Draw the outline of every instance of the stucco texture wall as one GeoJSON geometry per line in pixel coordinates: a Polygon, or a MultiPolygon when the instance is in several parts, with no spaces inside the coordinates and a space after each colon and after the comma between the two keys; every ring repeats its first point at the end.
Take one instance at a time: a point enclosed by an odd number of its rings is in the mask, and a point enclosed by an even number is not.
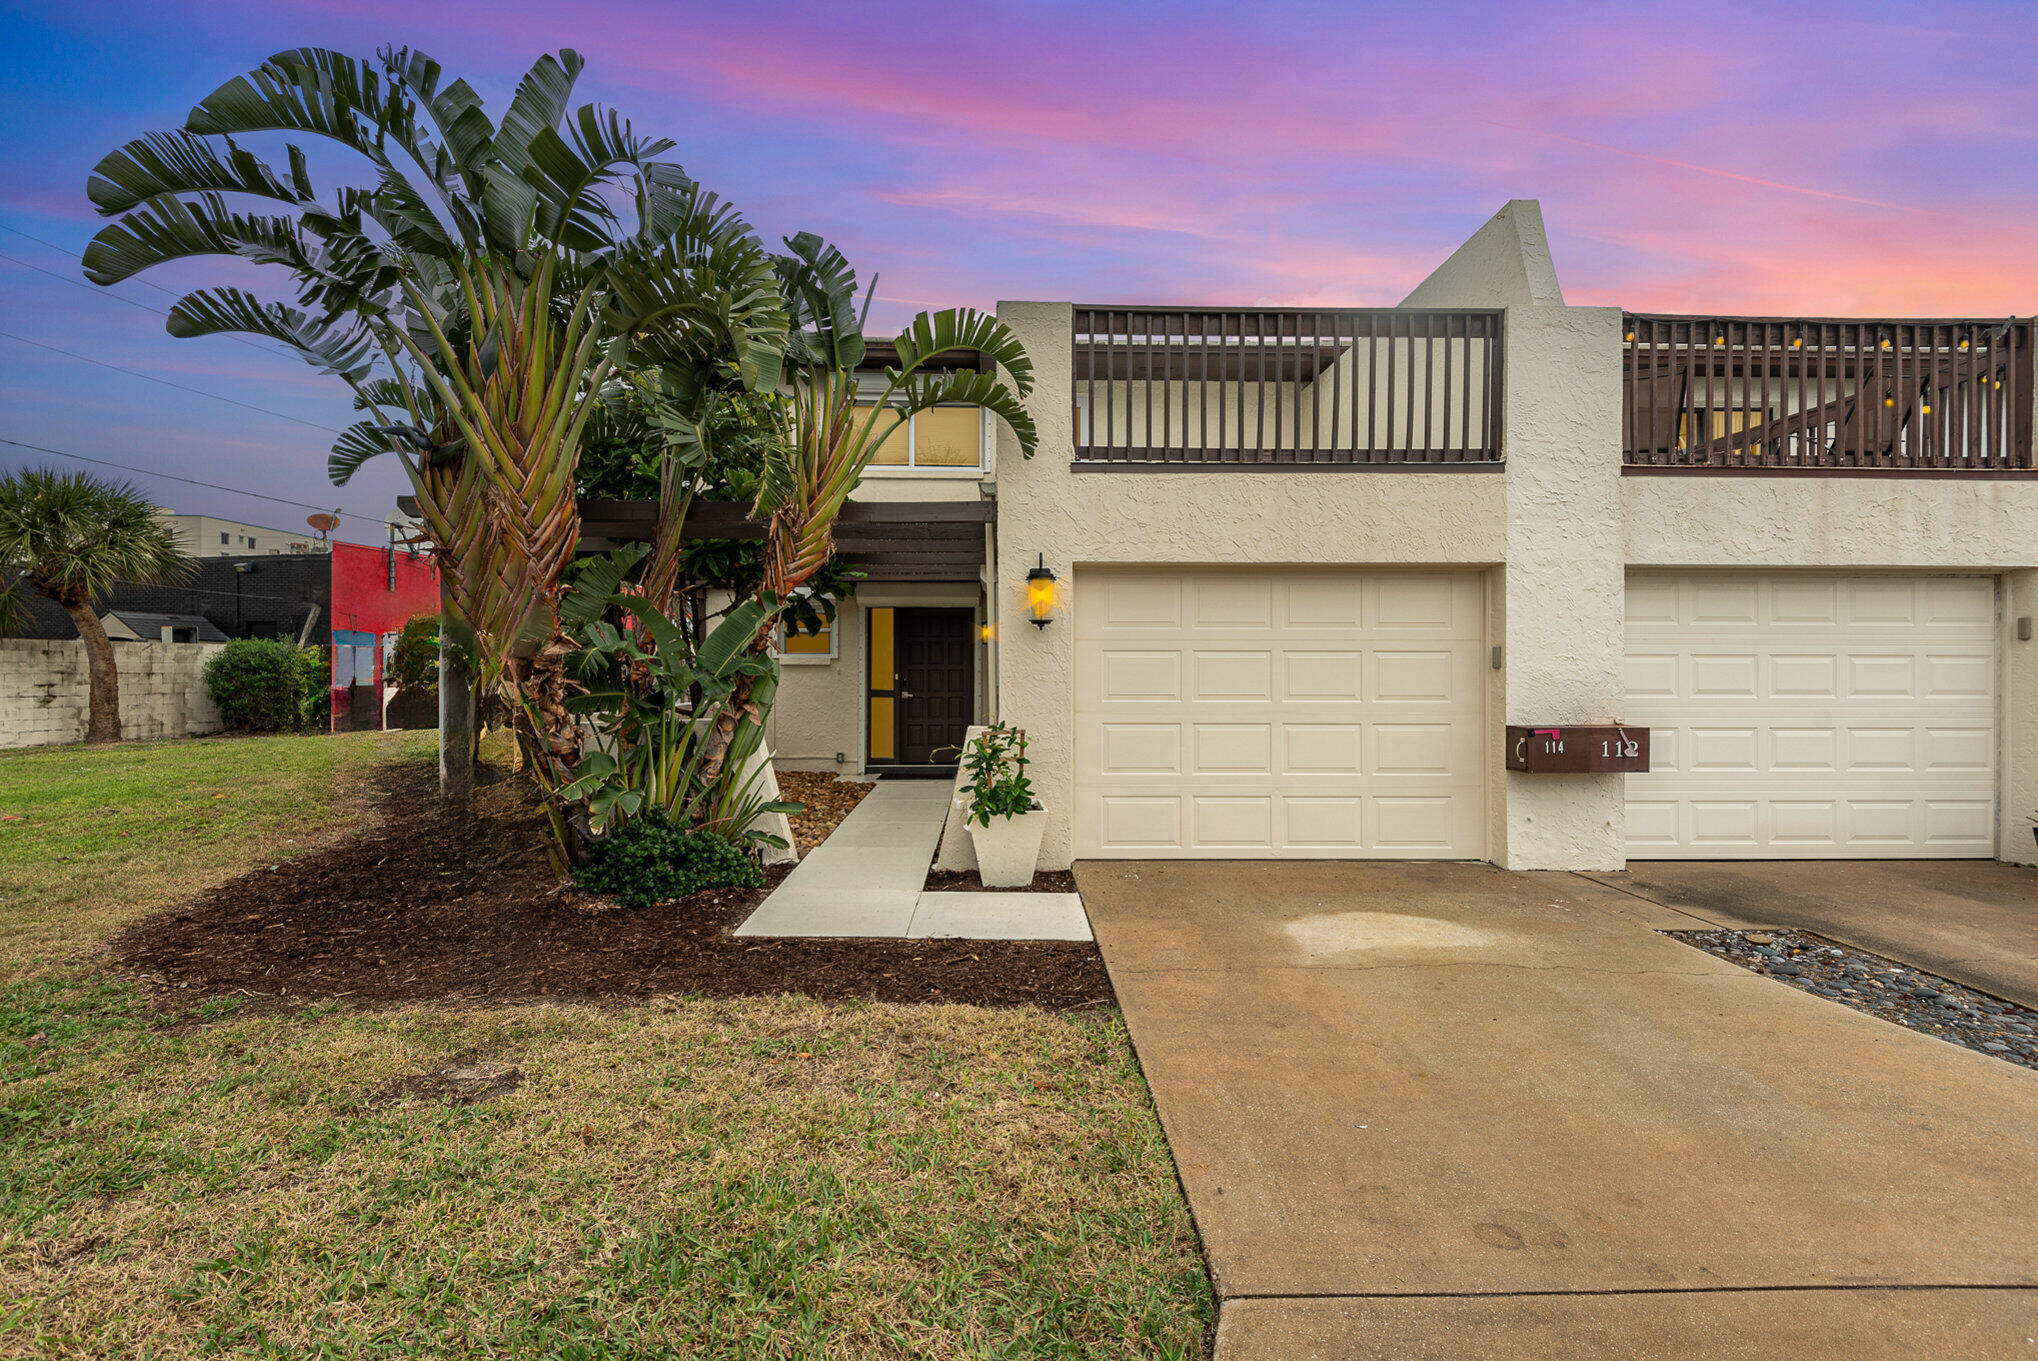
{"type": "MultiPolygon", "coordinates": [[[[1505,722],[1516,724],[1568,724],[1607,721],[1619,717],[1623,700],[1625,582],[1620,465],[1621,362],[1618,309],[1514,306],[1507,315],[1508,385],[1504,447],[1508,461],[1505,590],[1505,722]]],[[[1493,858],[1516,869],[1620,868],[1625,862],[1625,803],[1622,777],[1610,775],[1553,776],[1505,772],[1503,848],[1493,858]]]]}
{"type": "MultiPolygon", "coordinates": [[[[84,737],[89,691],[85,645],[78,641],[0,639],[0,748],[77,742],[84,737]]],[[[140,740],[195,736],[219,731],[224,725],[202,679],[203,665],[225,645],[130,642],[113,645],[119,678],[123,739],[140,740]]]]}
{"type": "Polygon", "coordinates": [[[1621,478],[1626,557],[1635,566],[1715,566],[1859,568],[1920,568],[1991,571],[2038,566],[2038,482],[1979,478],[1635,475],[1621,478]]]}
{"type": "Polygon", "coordinates": [[[1075,798],[1073,615],[1081,609],[1081,568],[1109,564],[1300,564],[1481,566],[1500,562],[1507,542],[1505,478],[1496,473],[1305,472],[1101,473],[1072,471],[1071,307],[1060,303],[1003,303],[998,313],[1027,346],[1040,380],[1028,404],[1040,431],[1039,453],[1025,461],[1009,433],[1001,431],[998,458],[999,514],[994,581],[999,628],[999,716],[1029,730],[1034,783],[1050,813],[1041,866],[1065,868],[1073,856],[1069,815],[1075,798]],[[1059,577],[1057,622],[1044,629],[1025,627],[1025,572],[1042,556],[1059,577]]]}
{"type": "Polygon", "coordinates": [[[863,613],[854,601],[839,606],[834,622],[837,656],[827,663],[782,660],[779,693],[767,725],[767,741],[775,764],[784,769],[855,771],[862,765],[861,707],[865,691],[863,680],[863,613]],[[848,758],[838,765],[837,753],[848,758]]]}

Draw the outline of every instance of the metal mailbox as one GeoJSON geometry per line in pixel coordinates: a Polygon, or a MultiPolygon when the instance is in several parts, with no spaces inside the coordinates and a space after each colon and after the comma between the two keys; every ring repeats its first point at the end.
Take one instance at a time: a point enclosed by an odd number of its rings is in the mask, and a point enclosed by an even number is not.
{"type": "Polygon", "coordinates": [[[1506,769],[1530,773],[1641,773],[1650,770],[1650,732],[1648,728],[1619,725],[1555,725],[1507,726],[1506,769]]]}

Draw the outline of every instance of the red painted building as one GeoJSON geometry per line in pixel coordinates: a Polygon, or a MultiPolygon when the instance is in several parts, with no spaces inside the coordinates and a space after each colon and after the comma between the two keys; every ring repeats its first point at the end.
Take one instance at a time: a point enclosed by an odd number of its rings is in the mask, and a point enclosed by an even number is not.
{"type": "Polygon", "coordinates": [[[331,554],[332,721],[335,731],[382,727],[386,697],[384,675],[389,656],[404,625],[417,616],[436,614],[439,608],[439,581],[436,567],[428,552],[401,547],[375,548],[335,542],[331,554]]]}

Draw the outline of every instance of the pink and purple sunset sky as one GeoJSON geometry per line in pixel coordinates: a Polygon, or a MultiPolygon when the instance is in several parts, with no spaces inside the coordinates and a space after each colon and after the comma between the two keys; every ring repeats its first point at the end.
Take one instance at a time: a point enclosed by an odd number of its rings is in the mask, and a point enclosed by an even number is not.
{"type": "MultiPolygon", "coordinates": [[[[943,4],[447,3],[38,0],[0,5],[0,49],[11,143],[0,172],[0,344],[6,356],[0,436],[347,511],[341,537],[374,542],[402,478],[392,463],[334,490],[323,474],[329,433],[351,417],[338,384],[249,343],[171,340],[160,324],[171,295],[137,281],[107,291],[83,285],[77,256],[97,226],[82,189],[97,158],[140,132],[177,126],[194,100],[277,49],[316,44],[367,54],[386,42],[420,47],[477,87],[495,112],[536,53],[571,45],[589,59],[578,93],[676,141],[687,170],[740,205],[768,240],[809,229],[836,241],[878,286],[887,322],[929,307],[1025,298],[1156,303],[1378,305],[1394,303],[1510,197],[1540,198],[1568,301],[1655,310],[1818,315],[1995,316],[2038,312],[2038,7],[2027,4],[1129,4],[943,4]],[[240,402],[198,395],[37,347],[54,347],[240,402]]],[[[289,528],[304,511],[151,476],[135,478],[163,504],[289,528]]],[[[221,277],[202,263],[151,280],[175,290],[221,277]]],[[[56,460],[0,444],[0,469],[56,460]]]]}

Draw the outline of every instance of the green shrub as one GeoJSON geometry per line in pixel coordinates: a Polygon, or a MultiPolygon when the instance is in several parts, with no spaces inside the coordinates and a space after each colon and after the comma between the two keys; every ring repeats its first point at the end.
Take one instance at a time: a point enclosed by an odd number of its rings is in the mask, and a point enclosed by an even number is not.
{"type": "Polygon", "coordinates": [[[435,697],[438,689],[439,637],[439,621],[437,615],[420,615],[410,620],[401,631],[388,664],[387,682],[406,692],[435,697]]]}
{"type": "Polygon", "coordinates": [[[610,896],[623,906],[635,908],[713,888],[762,886],[762,869],[745,851],[721,835],[679,827],[661,811],[651,810],[629,821],[595,848],[588,862],[574,871],[574,884],[583,891],[610,896]]]}
{"type": "Polygon", "coordinates": [[[206,663],[203,677],[229,731],[254,733],[304,731],[314,727],[329,702],[328,664],[318,648],[299,649],[284,641],[269,639],[234,639],[206,663]]]}

